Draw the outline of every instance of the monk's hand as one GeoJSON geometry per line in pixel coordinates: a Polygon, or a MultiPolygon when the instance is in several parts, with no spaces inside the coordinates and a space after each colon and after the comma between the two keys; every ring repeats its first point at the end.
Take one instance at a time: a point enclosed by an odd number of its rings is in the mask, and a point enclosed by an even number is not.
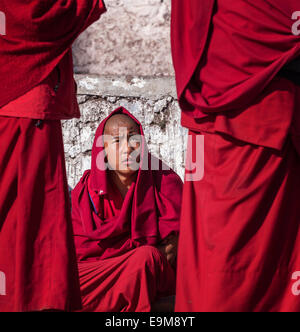
{"type": "Polygon", "coordinates": [[[175,264],[177,256],[178,242],[178,236],[173,234],[169,236],[162,242],[160,244],[158,247],[159,250],[163,253],[170,264],[173,265],[175,264]]]}

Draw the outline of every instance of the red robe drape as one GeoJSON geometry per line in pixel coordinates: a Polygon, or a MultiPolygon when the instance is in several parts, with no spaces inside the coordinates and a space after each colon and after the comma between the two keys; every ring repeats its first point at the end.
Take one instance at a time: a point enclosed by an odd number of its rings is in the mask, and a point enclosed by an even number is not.
{"type": "Polygon", "coordinates": [[[0,0],[0,10],[5,13],[6,21],[6,35],[0,37],[0,86],[2,87],[0,93],[0,108],[5,105],[28,92],[48,77],[55,68],[69,51],[73,43],[80,33],[84,31],[89,25],[98,20],[100,16],[106,9],[102,0],[49,0],[45,1],[41,0],[34,1],[14,0],[0,0]]]}
{"type": "Polygon", "coordinates": [[[184,1],[172,0],[172,50],[180,105],[182,109],[182,125],[190,129],[187,166],[193,163],[196,153],[201,153],[195,143],[199,135],[204,135],[204,164],[198,165],[204,173],[203,178],[192,181],[188,167],[184,189],[179,247],[176,311],[299,311],[299,300],[295,294],[295,272],[300,270],[300,233],[299,229],[300,213],[298,207],[300,166],[299,161],[299,88],[292,82],[277,75],[282,67],[300,55],[299,36],[292,34],[292,14],[299,9],[297,0],[239,1],[212,0],[203,2],[195,0],[184,1]]]}
{"type": "Polygon", "coordinates": [[[98,0],[78,1],[73,0],[63,1],[12,1],[0,0],[0,9],[6,15],[7,34],[0,37],[0,134],[1,138],[0,155],[0,311],[74,310],[81,308],[81,302],[75,251],[73,240],[61,125],[59,120],[79,117],[79,110],[76,99],[72,63],[71,44],[80,33],[97,19],[105,10],[103,2],[98,0]]]}
{"type": "Polygon", "coordinates": [[[175,272],[165,258],[156,247],[160,242],[173,233],[178,234],[182,192],[182,182],[179,176],[151,155],[148,151],[141,124],[127,111],[123,108],[119,108],[101,123],[97,131],[92,153],[92,166],[91,171],[87,171],[72,193],[72,217],[78,261],[80,280],[84,310],[89,311],[150,311],[154,300],[162,296],[175,295],[175,272]],[[106,121],[113,115],[118,113],[126,114],[136,121],[140,128],[142,139],[141,163],[136,182],[133,183],[124,200],[121,195],[111,182],[109,172],[104,166],[104,150],[99,141],[102,137],[106,121]],[[154,165],[159,166],[159,170],[154,170],[154,165]]]}
{"type": "Polygon", "coordinates": [[[36,120],[0,117],[0,134],[1,138],[0,159],[0,270],[3,277],[0,281],[0,286],[3,290],[0,294],[0,312],[15,311],[68,310],[80,309],[81,305],[74,244],[72,234],[71,221],[61,125],[59,121],[45,121],[40,128],[36,127],[36,120]]]}

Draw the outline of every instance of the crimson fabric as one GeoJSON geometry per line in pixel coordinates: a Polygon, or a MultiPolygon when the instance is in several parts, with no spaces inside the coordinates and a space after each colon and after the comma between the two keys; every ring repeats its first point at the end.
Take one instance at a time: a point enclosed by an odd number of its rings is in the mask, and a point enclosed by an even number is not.
{"type": "MultiPolygon", "coordinates": [[[[204,162],[205,174],[203,180],[186,182],[184,188],[178,258],[176,312],[279,312],[300,311],[299,296],[295,296],[292,291],[298,281],[292,279],[294,273],[300,270],[300,211],[299,207],[300,187],[300,159],[290,135],[282,152],[241,142],[227,136],[189,131],[192,138],[188,148],[194,150],[195,142],[191,145],[198,135],[204,134],[205,164],[204,162]]],[[[298,139],[298,150],[300,144],[298,139]]]]}
{"type": "MultiPolygon", "coordinates": [[[[147,162],[151,166],[151,161],[158,161],[148,151],[141,124],[124,108],[119,108],[101,123],[96,133],[92,154],[92,166],[91,171],[87,171],[72,193],[72,216],[76,250],[79,264],[80,279],[83,301],[86,305],[93,301],[92,307],[96,310],[114,310],[119,311],[122,304],[124,310],[142,310],[152,307],[149,301],[163,293],[168,296],[174,293],[173,272],[168,262],[156,253],[156,258],[151,264],[151,269],[145,269],[145,265],[137,266],[137,270],[142,279],[141,294],[137,293],[134,285],[136,278],[131,273],[131,264],[127,258],[131,257],[135,260],[132,251],[143,246],[156,246],[169,235],[173,233],[178,234],[182,194],[182,182],[179,176],[171,170],[166,170],[166,165],[159,161],[159,170],[147,169],[147,162]],[[119,113],[128,115],[139,125],[142,138],[141,163],[137,178],[129,190],[124,200],[117,188],[110,179],[109,171],[105,170],[105,160],[102,136],[106,122],[112,116],[119,113]],[[158,285],[164,280],[169,280],[168,284],[157,288],[150,288],[155,278],[158,285]],[[123,299],[119,305],[115,299],[112,303],[106,299],[115,298],[117,293],[123,299]],[[98,306],[94,304],[99,302],[98,294],[109,293],[98,306]],[[152,295],[148,296],[144,289],[151,289],[152,295]],[[97,262],[90,265],[82,265],[81,262],[97,262]],[[127,280],[128,284],[125,291],[123,280],[127,280]],[[86,285],[86,277],[93,286],[86,285]]],[[[142,261],[141,256],[136,262],[142,261]]]]}
{"type": "Polygon", "coordinates": [[[23,95],[3,106],[0,110],[0,114],[3,116],[27,118],[45,120],[58,120],[76,118],[80,118],[80,113],[76,95],[76,84],[74,79],[73,70],[72,52],[70,50],[64,57],[53,72],[42,82],[38,85],[23,95]]]}
{"type": "Polygon", "coordinates": [[[0,311],[38,311],[47,309],[62,310],[68,310],[79,309],[81,303],[78,276],[73,238],[64,158],[64,154],[61,125],[59,121],[45,121],[42,127],[37,129],[35,120],[0,117],[0,134],[1,138],[0,163],[0,270],[5,277],[6,283],[1,279],[2,292],[0,296],[0,311]]]}
{"type": "Polygon", "coordinates": [[[175,272],[166,259],[159,250],[152,246],[142,246],[126,253],[120,256],[103,260],[101,262],[79,262],[79,270],[83,307],[85,312],[150,312],[152,303],[158,298],[170,296],[175,294],[175,272]]]}
{"type": "Polygon", "coordinates": [[[174,0],[172,11],[172,48],[179,98],[182,111],[182,125],[192,130],[224,133],[241,140],[251,143],[281,150],[287,137],[294,111],[292,97],[294,93],[290,83],[283,79],[275,77],[282,67],[287,63],[300,55],[300,48],[299,37],[292,34],[292,26],[295,22],[291,18],[299,3],[295,0],[281,1],[259,1],[254,4],[249,1],[223,1],[209,0],[204,3],[194,0],[184,2],[174,0]],[[280,103],[285,112],[278,107],[272,107],[280,103]]]}
{"type": "MultiPolygon", "coordinates": [[[[299,139],[299,88],[289,81],[277,75],[282,67],[300,55],[299,36],[292,35],[292,14],[299,9],[297,0],[236,1],[212,0],[201,2],[196,0],[172,2],[172,48],[180,105],[182,109],[182,125],[189,128],[194,142],[198,135],[204,134],[204,178],[200,181],[186,181],[184,189],[179,247],[176,311],[299,311],[299,302],[292,292],[292,273],[299,270],[299,223],[300,217],[297,200],[299,196],[299,139]]],[[[188,149],[199,154],[191,139],[188,149]]]]}
{"type": "Polygon", "coordinates": [[[0,37],[0,107],[5,105],[23,95],[45,80],[70,50],[72,44],[79,34],[85,30],[89,25],[96,21],[105,10],[104,4],[102,0],[87,0],[83,1],[75,0],[54,0],[44,1],[40,0],[36,1],[25,0],[0,0],[0,9],[5,13],[6,19],[6,35],[0,37]]]}
{"type": "Polygon", "coordinates": [[[281,77],[275,77],[271,83],[265,88],[263,93],[246,108],[242,110],[227,112],[222,112],[217,115],[212,114],[201,120],[193,118],[182,112],[182,125],[185,127],[195,131],[199,131],[211,133],[223,133],[242,141],[274,149],[281,151],[286,141],[292,122],[293,116],[297,109],[295,106],[296,101],[295,98],[297,87],[293,82],[281,77]]]}
{"type": "Polygon", "coordinates": [[[248,0],[243,1],[229,0],[208,0],[203,3],[196,0],[183,1],[173,0],[172,7],[172,50],[177,82],[178,92],[183,110],[195,118],[201,118],[212,112],[230,111],[247,107],[250,101],[257,98],[263,90],[273,79],[283,66],[300,55],[300,37],[292,34],[292,27],[295,22],[292,18],[292,14],[299,10],[299,0],[259,0],[255,2],[248,0]],[[193,89],[189,84],[191,80],[195,80],[197,89],[193,89]],[[188,97],[188,103],[184,104],[188,97]]]}
{"type": "Polygon", "coordinates": [[[161,160],[159,170],[153,171],[147,168],[155,158],[148,151],[141,124],[124,108],[119,108],[110,114],[100,125],[96,133],[92,154],[92,166],[91,171],[87,171],[73,192],[72,198],[73,219],[75,239],[79,260],[96,259],[103,259],[119,255],[141,245],[155,245],[172,233],[178,233],[182,194],[182,182],[179,176],[171,170],[163,170],[161,160]],[[112,185],[109,180],[109,173],[105,168],[105,160],[103,144],[98,143],[104,132],[105,125],[108,119],[115,114],[125,114],[129,116],[139,125],[142,138],[141,164],[136,181],[132,185],[125,198],[119,216],[112,216],[116,213],[110,204],[108,195],[114,192],[108,188],[112,185]],[[91,209],[91,201],[90,196],[95,197],[95,192],[97,198],[92,201],[96,207],[96,211],[91,209]],[[111,216],[105,219],[103,213],[110,213],[105,211],[106,206],[111,210],[111,216]]]}

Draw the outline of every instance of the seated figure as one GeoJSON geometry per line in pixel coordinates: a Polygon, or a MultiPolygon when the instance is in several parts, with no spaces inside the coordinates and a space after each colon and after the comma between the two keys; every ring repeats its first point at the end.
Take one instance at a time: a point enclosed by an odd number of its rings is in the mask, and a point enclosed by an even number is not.
{"type": "Polygon", "coordinates": [[[141,124],[125,108],[119,108],[101,123],[97,131],[93,146],[91,170],[86,172],[72,193],[72,218],[79,273],[83,311],[102,312],[153,312],[158,303],[163,303],[163,299],[175,296],[176,268],[176,258],[183,184],[179,176],[162,162],[149,153],[141,124]]]}

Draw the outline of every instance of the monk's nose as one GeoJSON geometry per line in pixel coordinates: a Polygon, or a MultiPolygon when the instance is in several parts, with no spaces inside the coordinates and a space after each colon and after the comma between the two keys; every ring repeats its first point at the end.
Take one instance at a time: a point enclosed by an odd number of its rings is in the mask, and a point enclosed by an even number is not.
{"type": "Polygon", "coordinates": [[[129,155],[134,149],[132,145],[131,145],[129,141],[125,140],[124,141],[122,151],[125,156],[127,153],[128,157],[129,155]]]}

